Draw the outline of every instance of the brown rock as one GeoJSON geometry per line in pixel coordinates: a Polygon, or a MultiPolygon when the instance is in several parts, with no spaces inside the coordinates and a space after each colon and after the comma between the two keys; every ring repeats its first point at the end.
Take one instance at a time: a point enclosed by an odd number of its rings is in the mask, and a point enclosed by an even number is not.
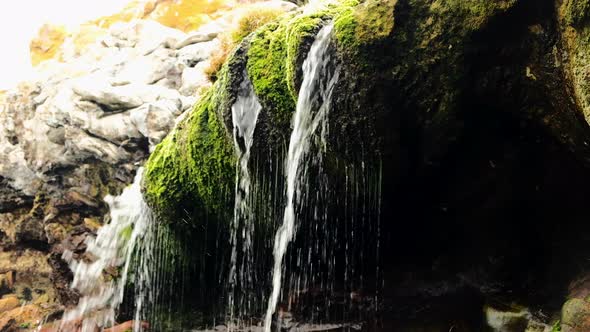
{"type": "Polygon", "coordinates": [[[563,332],[585,332],[590,331],[590,303],[583,299],[578,298],[574,298],[567,301],[564,305],[562,309],[561,326],[563,332]]]}
{"type": "Polygon", "coordinates": [[[9,271],[3,274],[0,274],[0,292],[2,292],[2,290],[10,290],[13,288],[14,284],[15,276],[15,272],[13,271],[9,271]]]}
{"type": "Polygon", "coordinates": [[[5,297],[7,298],[0,299],[0,314],[4,313],[18,307],[20,305],[20,301],[15,297],[5,297]]]}
{"type": "Polygon", "coordinates": [[[49,310],[44,310],[39,306],[34,304],[21,307],[20,306],[9,311],[5,312],[0,315],[0,331],[17,331],[16,327],[25,326],[32,327],[36,327],[43,319],[49,312],[49,310]]]}

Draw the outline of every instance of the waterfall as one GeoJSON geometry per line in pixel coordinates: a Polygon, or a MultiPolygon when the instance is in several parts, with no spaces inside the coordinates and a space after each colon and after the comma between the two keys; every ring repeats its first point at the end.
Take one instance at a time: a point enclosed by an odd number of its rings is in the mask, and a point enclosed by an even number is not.
{"type": "Polygon", "coordinates": [[[299,93],[297,105],[293,120],[294,125],[290,140],[286,163],[286,171],[287,180],[286,184],[287,198],[283,219],[283,223],[276,233],[273,251],[274,261],[272,284],[272,292],[269,299],[264,325],[264,331],[270,332],[272,317],[275,311],[281,291],[283,260],[289,243],[294,237],[296,224],[295,201],[302,190],[309,190],[309,188],[300,188],[301,181],[300,176],[306,176],[304,160],[309,153],[311,140],[317,129],[321,126],[320,139],[325,147],[326,123],[332,92],[339,75],[339,68],[331,68],[332,60],[329,53],[330,39],[333,26],[331,23],[320,30],[303,65],[303,81],[299,93]]]}
{"type": "MultiPolygon", "coordinates": [[[[110,196],[104,197],[110,208],[110,222],[99,229],[95,238],[90,237],[86,238],[87,249],[84,257],[93,261],[87,263],[85,259],[75,260],[72,252],[66,250],[63,254],[63,259],[68,262],[75,275],[71,287],[77,289],[82,295],[77,306],[65,313],[61,325],[64,330],[68,330],[68,325],[75,321],[82,320],[82,332],[94,332],[96,327],[105,327],[114,325],[116,311],[123,300],[123,296],[133,252],[137,249],[138,243],[144,236],[153,223],[153,215],[143,199],[140,187],[143,169],[139,169],[132,185],[125,189],[119,197],[110,196]]],[[[134,330],[141,329],[138,325],[134,330]]]]}
{"type": "Polygon", "coordinates": [[[252,85],[244,69],[243,80],[239,87],[236,101],[232,106],[233,135],[235,150],[238,157],[236,168],[235,198],[234,215],[231,230],[230,240],[232,247],[229,277],[230,288],[229,295],[230,320],[234,315],[234,309],[238,304],[241,312],[247,311],[249,307],[248,303],[235,303],[238,290],[244,297],[244,290],[249,290],[253,288],[252,275],[252,237],[254,232],[251,190],[251,179],[248,167],[250,156],[250,150],[252,146],[258,116],[262,107],[257,99],[252,85]],[[242,242],[240,258],[238,257],[239,243],[242,242]]]}

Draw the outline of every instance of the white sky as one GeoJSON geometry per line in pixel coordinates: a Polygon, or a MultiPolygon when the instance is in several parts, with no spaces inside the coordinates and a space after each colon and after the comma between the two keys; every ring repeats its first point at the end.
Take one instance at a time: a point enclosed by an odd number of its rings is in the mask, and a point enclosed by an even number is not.
{"type": "Polygon", "coordinates": [[[0,40],[2,47],[0,54],[0,89],[6,89],[31,76],[32,68],[30,63],[29,46],[30,40],[44,23],[57,23],[72,26],[78,25],[88,20],[120,11],[130,0],[5,0],[0,0],[0,40]]]}

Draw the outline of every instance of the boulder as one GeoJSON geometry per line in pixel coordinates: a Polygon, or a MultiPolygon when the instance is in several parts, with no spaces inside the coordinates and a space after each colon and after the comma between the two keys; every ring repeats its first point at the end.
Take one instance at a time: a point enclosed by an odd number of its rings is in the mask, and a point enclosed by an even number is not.
{"type": "Polygon", "coordinates": [[[574,298],[567,301],[564,305],[562,309],[561,320],[561,330],[564,332],[581,332],[590,330],[590,303],[584,299],[574,298]]]}
{"type": "Polygon", "coordinates": [[[1,318],[2,314],[20,306],[20,301],[14,296],[10,296],[6,297],[6,296],[1,299],[0,300],[0,316],[1,318]]]}
{"type": "Polygon", "coordinates": [[[181,31],[167,27],[155,21],[147,20],[135,20],[128,24],[120,23],[113,25],[110,32],[111,36],[119,40],[123,41],[124,45],[130,47],[134,47],[140,55],[146,55],[161,47],[174,47],[181,40],[186,39],[186,35],[181,31]]]}
{"type": "Polygon", "coordinates": [[[207,42],[211,41],[217,37],[221,31],[217,29],[213,26],[211,26],[211,29],[203,29],[188,35],[185,39],[179,40],[174,46],[175,49],[181,49],[189,45],[207,42]]]}
{"type": "Polygon", "coordinates": [[[121,68],[115,77],[110,81],[112,85],[123,85],[131,83],[137,83],[152,84],[166,77],[168,73],[174,66],[177,60],[173,55],[169,49],[158,49],[148,55],[140,55],[140,56],[128,59],[121,67],[121,68]]]}
{"type": "Polygon", "coordinates": [[[109,85],[100,78],[95,76],[78,80],[72,87],[72,90],[83,100],[91,101],[103,106],[108,110],[116,111],[122,109],[130,109],[142,105],[143,101],[134,94],[130,94],[127,86],[121,87],[114,87],[109,85]]]}
{"type": "Polygon", "coordinates": [[[197,43],[188,45],[179,49],[177,54],[178,60],[184,64],[189,67],[193,67],[197,64],[205,60],[209,59],[213,52],[221,47],[220,39],[216,38],[210,41],[197,43]]]}
{"type": "Polygon", "coordinates": [[[183,70],[181,78],[182,78],[182,84],[179,90],[180,93],[185,96],[197,96],[203,90],[211,85],[208,77],[205,73],[203,68],[207,66],[207,63],[200,63],[195,67],[187,67],[183,70]]]}

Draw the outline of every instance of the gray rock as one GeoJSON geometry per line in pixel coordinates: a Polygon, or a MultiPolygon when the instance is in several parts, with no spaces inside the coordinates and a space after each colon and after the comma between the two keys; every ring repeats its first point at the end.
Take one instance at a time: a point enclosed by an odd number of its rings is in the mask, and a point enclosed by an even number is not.
{"type": "Polygon", "coordinates": [[[188,45],[180,49],[177,56],[179,61],[183,63],[189,67],[193,67],[200,62],[206,60],[210,58],[212,53],[220,47],[222,43],[216,38],[206,42],[204,42],[188,45]]]}
{"type": "Polygon", "coordinates": [[[135,95],[128,93],[128,89],[123,89],[123,87],[114,87],[106,84],[94,81],[90,79],[81,80],[71,88],[73,91],[80,96],[81,100],[85,100],[94,102],[113,110],[128,109],[140,106],[143,102],[135,95]]]}

